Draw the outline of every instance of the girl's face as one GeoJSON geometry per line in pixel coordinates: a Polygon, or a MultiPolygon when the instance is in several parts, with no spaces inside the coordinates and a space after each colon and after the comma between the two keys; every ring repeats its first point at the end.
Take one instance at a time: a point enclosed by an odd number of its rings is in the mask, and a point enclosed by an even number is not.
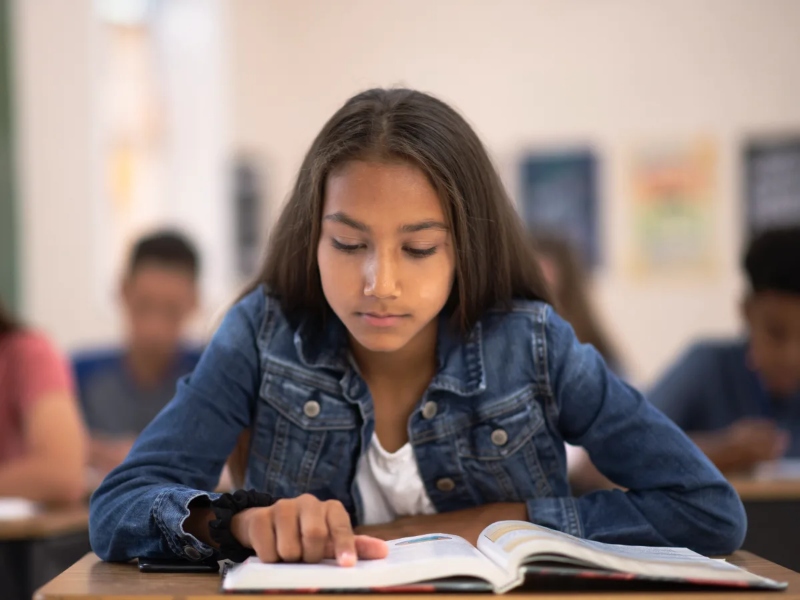
{"type": "Polygon", "coordinates": [[[352,161],[331,173],[327,180],[318,253],[318,260],[323,291],[330,306],[347,328],[353,341],[371,352],[392,352],[400,350],[422,333],[421,340],[437,328],[436,318],[450,296],[455,270],[455,258],[452,240],[439,197],[423,172],[407,163],[392,163],[352,161]]]}

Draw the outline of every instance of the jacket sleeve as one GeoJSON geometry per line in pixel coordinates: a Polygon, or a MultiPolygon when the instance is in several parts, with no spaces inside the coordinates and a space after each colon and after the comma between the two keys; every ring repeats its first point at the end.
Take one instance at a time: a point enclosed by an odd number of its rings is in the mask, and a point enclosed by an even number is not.
{"type": "Polygon", "coordinates": [[[546,498],[530,500],[527,505],[531,521],[589,539],[611,543],[658,546],[684,546],[704,554],[726,554],[739,549],[746,533],[746,515],[738,495],[716,468],[675,424],[609,370],[593,347],[578,342],[571,327],[549,309],[545,327],[548,392],[559,409],[558,425],[565,442],[585,447],[596,466],[604,475],[627,490],[602,490],[576,498],[546,498]]]}
{"type": "Polygon", "coordinates": [[[189,514],[189,504],[197,497],[216,497],[208,491],[215,487],[224,464],[235,445],[239,433],[249,425],[260,379],[257,337],[266,309],[267,299],[260,288],[249,295],[231,309],[192,373],[180,381],[174,398],[140,435],[125,461],[109,474],[90,499],[90,537],[93,550],[105,561],[124,561],[137,557],[176,557],[195,560],[211,556],[214,550],[183,531],[183,522],[189,514]]]}

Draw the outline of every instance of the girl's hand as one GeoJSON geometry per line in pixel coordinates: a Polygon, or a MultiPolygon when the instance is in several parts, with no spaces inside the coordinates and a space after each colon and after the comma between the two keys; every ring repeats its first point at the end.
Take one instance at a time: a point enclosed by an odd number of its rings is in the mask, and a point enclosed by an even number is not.
{"type": "Polygon", "coordinates": [[[272,563],[277,561],[317,563],[326,558],[335,558],[340,566],[354,566],[358,559],[378,559],[387,557],[388,548],[385,542],[372,537],[354,534],[348,513],[339,501],[321,501],[308,493],[296,498],[279,500],[273,506],[247,509],[233,516],[231,524],[231,532],[242,545],[254,549],[260,561],[272,563]]]}

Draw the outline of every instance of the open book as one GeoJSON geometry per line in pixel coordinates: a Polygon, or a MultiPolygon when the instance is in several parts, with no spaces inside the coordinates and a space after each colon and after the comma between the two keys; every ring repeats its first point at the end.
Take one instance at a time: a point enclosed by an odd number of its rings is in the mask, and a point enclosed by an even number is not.
{"type": "Polygon", "coordinates": [[[360,562],[353,568],[338,567],[333,560],[315,564],[264,564],[254,557],[227,570],[221,587],[225,591],[292,591],[297,592],[370,590],[401,591],[490,591],[504,593],[522,584],[528,575],[563,576],[616,580],[644,580],[676,583],[743,588],[784,589],[787,585],[748,572],[724,561],[707,558],[687,549],[614,545],[585,540],[526,522],[502,521],[487,527],[481,534],[476,548],[462,538],[447,534],[433,534],[401,539],[389,542],[390,551],[386,559],[360,562]]]}

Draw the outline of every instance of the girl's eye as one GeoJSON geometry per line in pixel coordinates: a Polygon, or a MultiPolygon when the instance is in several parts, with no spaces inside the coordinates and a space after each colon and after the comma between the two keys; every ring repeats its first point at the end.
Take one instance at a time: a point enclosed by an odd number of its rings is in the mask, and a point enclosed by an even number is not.
{"type": "Polygon", "coordinates": [[[436,253],[437,247],[435,246],[430,248],[424,249],[411,248],[407,247],[403,249],[412,257],[415,258],[423,258],[431,256],[436,253]]]}
{"type": "Polygon", "coordinates": [[[338,241],[334,238],[332,238],[332,244],[334,248],[340,251],[347,253],[353,253],[363,248],[365,248],[365,244],[356,244],[354,245],[344,244],[338,241]]]}

